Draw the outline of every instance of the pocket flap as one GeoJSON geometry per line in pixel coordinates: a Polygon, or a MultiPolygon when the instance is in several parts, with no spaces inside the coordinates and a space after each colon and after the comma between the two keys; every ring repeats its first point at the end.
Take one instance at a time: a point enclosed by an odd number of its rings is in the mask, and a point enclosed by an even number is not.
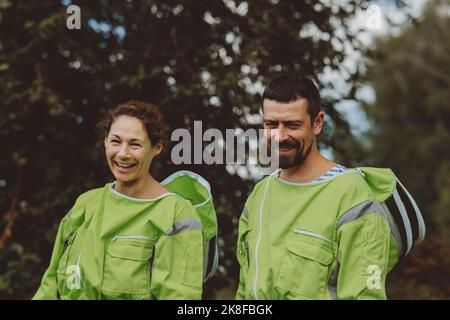
{"type": "Polygon", "coordinates": [[[133,245],[115,244],[111,244],[108,248],[107,252],[109,256],[119,258],[130,260],[142,261],[146,261],[150,259],[153,253],[153,246],[139,246],[133,245]]]}
{"type": "Polygon", "coordinates": [[[324,265],[330,265],[333,260],[333,253],[329,250],[324,247],[306,242],[288,241],[287,244],[287,249],[292,253],[310,260],[316,261],[324,265]]]}

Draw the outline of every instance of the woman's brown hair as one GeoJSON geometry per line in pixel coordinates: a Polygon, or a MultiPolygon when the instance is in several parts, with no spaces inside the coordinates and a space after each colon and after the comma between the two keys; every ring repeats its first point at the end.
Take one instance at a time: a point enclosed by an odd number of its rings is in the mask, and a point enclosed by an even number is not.
{"type": "Polygon", "coordinates": [[[95,130],[102,143],[108,134],[112,124],[117,117],[124,115],[134,117],[142,121],[147,131],[150,140],[153,146],[159,143],[164,147],[166,143],[167,133],[163,121],[162,115],[158,107],[152,104],[136,100],[130,100],[130,101],[120,104],[107,112],[97,124],[95,130]]]}

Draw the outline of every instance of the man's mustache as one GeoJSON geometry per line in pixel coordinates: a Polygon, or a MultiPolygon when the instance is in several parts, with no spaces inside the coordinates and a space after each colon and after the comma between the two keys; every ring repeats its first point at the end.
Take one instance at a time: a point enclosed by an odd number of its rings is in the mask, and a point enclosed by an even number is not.
{"type": "Polygon", "coordinates": [[[286,149],[296,148],[300,148],[301,144],[299,141],[293,140],[285,140],[280,142],[279,143],[279,148],[286,149]]]}
{"type": "MultiPolygon", "coordinates": [[[[296,140],[284,140],[278,143],[278,148],[288,149],[292,148],[296,148],[299,149],[302,147],[302,143],[296,140]]],[[[272,149],[272,140],[271,138],[268,142],[268,146],[272,149]]]]}

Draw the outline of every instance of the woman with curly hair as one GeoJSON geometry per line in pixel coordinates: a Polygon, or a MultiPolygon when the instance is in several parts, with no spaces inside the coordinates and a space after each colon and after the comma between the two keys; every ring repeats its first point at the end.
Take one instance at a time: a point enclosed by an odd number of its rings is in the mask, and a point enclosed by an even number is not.
{"type": "Polygon", "coordinates": [[[33,299],[200,299],[202,294],[203,270],[203,242],[201,221],[194,207],[189,201],[170,191],[152,177],[149,170],[153,159],[163,150],[166,134],[160,111],[155,105],[137,101],[129,101],[107,112],[96,128],[105,147],[106,160],[116,181],[102,187],[88,191],[79,196],[71,210],[61,221],[49,266],[33,299]]]}

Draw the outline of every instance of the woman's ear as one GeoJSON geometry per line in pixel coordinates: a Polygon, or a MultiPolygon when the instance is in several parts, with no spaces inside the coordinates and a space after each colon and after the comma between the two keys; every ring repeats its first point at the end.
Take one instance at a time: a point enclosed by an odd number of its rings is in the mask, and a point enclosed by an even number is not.
{"type": "Polygon", "coordinates": [[[154,148],[155,154],[155,155],[159,155],[162,151],[163,147],[161,143],[158,142],[153,148],[154,148]]]}

